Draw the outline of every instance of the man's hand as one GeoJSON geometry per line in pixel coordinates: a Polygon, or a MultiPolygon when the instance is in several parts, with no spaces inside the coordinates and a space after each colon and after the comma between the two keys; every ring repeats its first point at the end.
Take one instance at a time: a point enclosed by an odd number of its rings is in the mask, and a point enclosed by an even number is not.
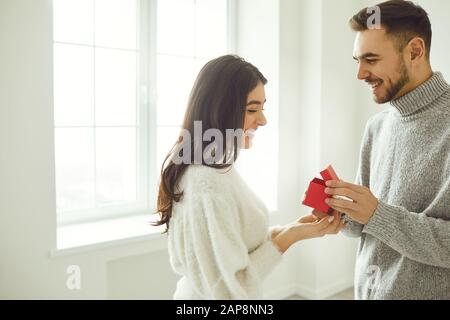
{"type": "Polygon", "coordinates": [[[324,192],[333,196],[342,196],[350,199],[349,200],[343,199],[336,199],[332,198],[325,201],[332,208],[340,212],[344,212],[354,220],[364,225],[367,224],[373,215],[378,205],[378,200],[372,193],[369,188],[341,181],[331,180],[326,182],[327,187],[324,192]]]}

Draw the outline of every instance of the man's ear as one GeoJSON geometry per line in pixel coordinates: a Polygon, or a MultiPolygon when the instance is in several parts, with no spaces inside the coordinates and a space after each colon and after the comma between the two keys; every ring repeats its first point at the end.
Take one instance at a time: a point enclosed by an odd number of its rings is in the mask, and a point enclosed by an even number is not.
{"type": "Polygon", "coordinates": [[[410,52],[410,56],[411,62],[419,61],[425,58],[426,50],[426,48],[425,43],[423,39],[419,37],[415,37],[409,42],[408,47],[410,52]]]}

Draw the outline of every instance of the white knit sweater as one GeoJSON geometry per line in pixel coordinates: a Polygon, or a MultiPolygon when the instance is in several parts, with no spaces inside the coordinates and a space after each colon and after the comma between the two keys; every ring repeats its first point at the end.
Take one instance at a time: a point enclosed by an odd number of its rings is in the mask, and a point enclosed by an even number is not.
{"type": "Polygon", "coordinates": [[[179,182],[179,189],[185,193],[179,203],[174,203],[172,218],[170,222],[168,236],[170,260],[172,267],[176,273],[182,276],[177,285],[174,299],[257,299],[262,297],[262,284],[265,277],[281,259],[281,253],[271,240],[269,235],[267,210],[265,206],[248,187],[233,167],[219,170],[200,165],[189,165],[179,182]]]}

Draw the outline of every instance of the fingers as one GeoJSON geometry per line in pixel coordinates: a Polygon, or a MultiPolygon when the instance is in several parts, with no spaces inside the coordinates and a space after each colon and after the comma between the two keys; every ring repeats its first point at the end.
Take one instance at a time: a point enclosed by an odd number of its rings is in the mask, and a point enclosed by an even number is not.
{"type": "Polygon", "coordinates": [[[325,234],[332,234],[336,233],[337,229],[338,229],[341,222],[342,221],[339,213],[337,212],[333,212],[333,220],[326,228],[322,230],[324,233],[325,234]]]}
{"type": "Polygon", "coordinates": [[[337,234],[345,227],[347,222],[343,219],[340,219],[339,224],[338,224],[333,232],[333,234],[337,234]]]}
{"type": "Polygon", "coordinates": [[[340,220],[342,217],[342,213],[338,211],[334,210],[333,210],[332,214],[335,215],[336,213],[337,218],[340,220]]]}
{"type": "Polygon", "coordinates": [[[358,202],[360,202],[362,198],[362,194],[354,191],[354,190],[347,188],[337,187],[339,188],[326,188],[325,191],[326,194],[334,196],[344,196],[358,202]]]}
{"type": "Polygon", "coordinates": [[[321,219],[328,216],[328,213],[323,212],[316,209],[314,209],[312,213],[315,216],[320,219],[321,219]]]}
{"type": "Polygon", "coordinates": [[[349,183],[342,180],[341,181],[334,180],[330,180],[326,181],[326,187],[337,188],[345,188],[350,189],[355,192],[358,193],[364,193],[366,188],[362,186],[349,183]]]}
{"type": "Polygon", "coordinates": [[[357,211],[355,210],[342,207],[333,204],[329,204],[329,206],[338,211],[346,214],[351,217],[355,217],[353,216],[357,215],[357,211]]]}
{"type": "Polygon", "coordinates": [[[313,224],[317,231],[321,233],[322,235],[325,234],[324,232],[335,219],[334,216],[327,216],[329,217],[325,217],[313,224]]]}
{"type": "Polygon", "coordinates": [[[339,227],[337,231],[337,233],[338,233],[347,226],[348,222],[343,219],[342,219],[339,227]]]}
{"type": "Polygon", "coordinates": [[[328,198],[325,201],[329,206],[338,211],[345,212],[347,211],[345,210],[350,210],[357,211],[358,207],[358,204],[352,201],[339,199],[328,198]]]}
{"type": "Polygon", "coordinates": [[[346,221],[342,217],[340,212],[334,211],[332,216],[327,216],[315,222],[310,224],[311,232],[316,235],[313,237],[322,237],[327,234],[336,234],[340,232],[346,225],[346,221]]]}
{"type": "Polygon", "coordinates": [[[313,223],[318,221],[318,220],[317,216],[316,216],[312,214],[308,215],[302,217],[298,219],[298,222],[303,223],[313,223]]]}

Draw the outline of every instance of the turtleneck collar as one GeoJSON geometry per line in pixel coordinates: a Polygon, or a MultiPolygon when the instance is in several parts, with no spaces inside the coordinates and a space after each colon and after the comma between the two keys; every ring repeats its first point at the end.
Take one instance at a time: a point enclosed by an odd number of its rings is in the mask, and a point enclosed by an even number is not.
{"type": "Polygon", "coordinates": [[[393,107],[397,109],[402,117],[406,117],[415,114],[438,98],[446,91],[450,88],[450,86],[445,80],[440,72],[435,72],[431,78],[410,92],[399,98],[391,101],[390,103],[393,107]]]}

